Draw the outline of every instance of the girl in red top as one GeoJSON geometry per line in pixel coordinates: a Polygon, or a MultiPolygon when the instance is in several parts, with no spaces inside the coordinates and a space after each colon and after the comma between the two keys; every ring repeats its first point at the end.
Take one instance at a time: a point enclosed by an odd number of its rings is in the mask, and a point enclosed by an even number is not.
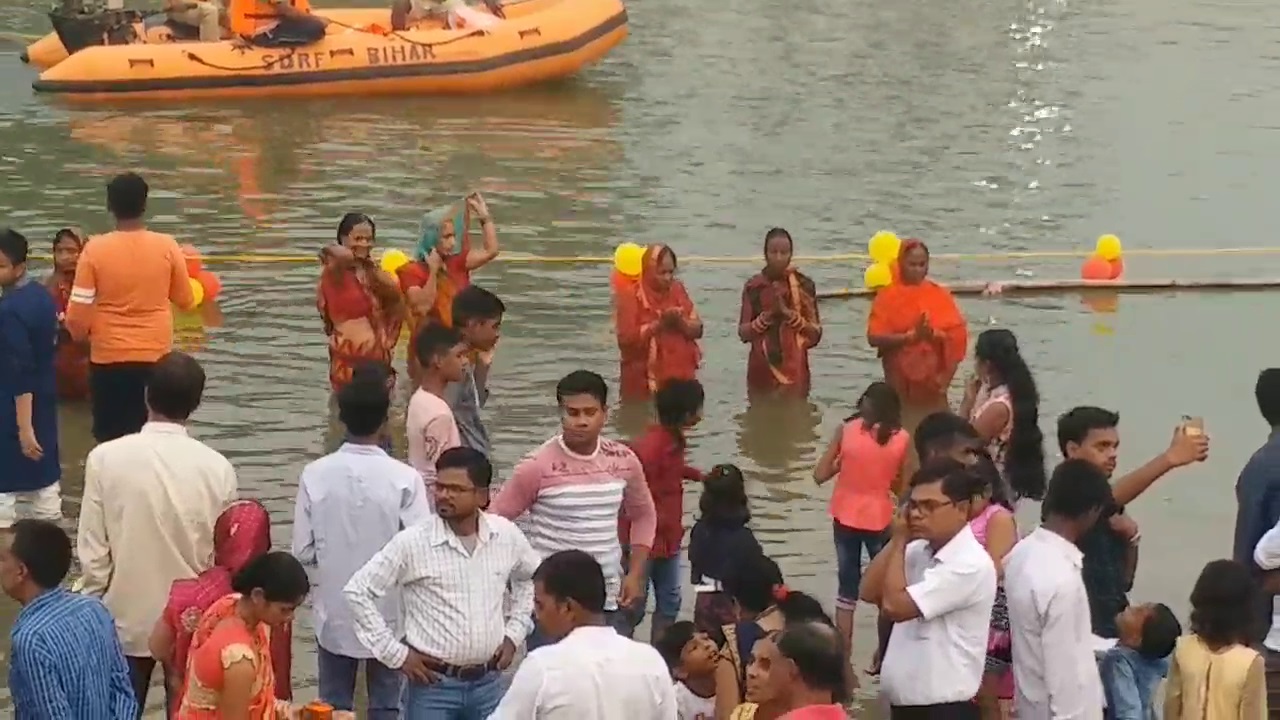
{"type": "Polygon", "coordinates": [[[838,570],[838,594],[836,604],[836,625],[847,653],[852,644],[853,622],[862,571],[862,554],[864,546],[870,560],[885,546],[895,509],[895,487],[907,456],[909,435],[902,427],[900,401],[894,389],[885,382],[873,382],[858,401],[858,412],[844,423],[833,438],[814,471],[814,479],[821,484],[837,476],[830,503],[838,570]]]}
{"type": "MultiPolygon", "coordinates": [[[[656,642],[676,620],[680,610],[682,582],[680,570],[680,553],[683,537],[683,480],[702,480],[702,473],[686,464],[686,432],[700,421],[705,398],[703,387],[697,380],[671,380],[660,386],[654,398],[658,422],[629,445],[641,463],[656,510],[657,527],[649,558],[649,576],[640,599],[634,604],[631,619],[633,628],[642,623],[650,585],[655,593],[655,610],[651,626],[651,642],[656,642]]],[[[620,522],[620,538],[630,538],[628,522],[623,517],[620,522]]]]}
{"type": "Polygon", "coordinates": [[[72,288],[76,267],[84,241],[82,232],[77,228],[63,228],[56,233],[53,243],[54,270],[45,281],[45,285],[54,298],[58,313],[59,329],[55,366],[58,397],[64,400],[85,400],[88,396],[89,349],[87,343],[74,341],[63,325],[72,288]]]}
{"type": "Polygon", "coordinates": [[[703,333],[703,325],[682,283],[675,279],[678,259],[669,246],[653,244],[645,253],[640,281],[634,288],[619,292],[617,298],[616,328],[620,357],[620,393],[623,401],[648,399],[667,379],[695,379],[700,361],[698,342],[703,333]]]}

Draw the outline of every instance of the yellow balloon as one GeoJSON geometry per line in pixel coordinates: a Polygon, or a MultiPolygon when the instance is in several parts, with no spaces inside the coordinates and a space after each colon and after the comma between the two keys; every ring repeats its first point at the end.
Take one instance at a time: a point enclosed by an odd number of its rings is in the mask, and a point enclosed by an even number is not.
{"type": "Polygon", "coordinates": [[[199,307],[203,302],[205,293],[202,285],[195,278],[189,278],[190,287],[194,298],[194,306],[199,307]]]}
{"type": "Polygon", "coordinates": [[[901,241],[894,233],[887,231],[879,231],[870,239],[868,252],[874,263],[887,265],[897,259],[900,251],[901,241]]]}
{"type": "Polygon", "coordinates": [[[394,274],[402,267],[410,262],[410,258],[403,252],[397,249],[390,249],[383,253],[380,260],[380,267],[389,274],[394,274]]]}
{"type": "Polygon", "coordinates": [[[868,266],[864,274],[864,286],[870,289],[877,289],[885,287],[892,283],[892,272],[889,266],[885,263],[876,262],[868,266]]]}
{"type": "Polygon", "coordinates": [[[1107,234],[1099,237],[1096,245],[1095,254],[1105,260],[1110,261],[1118,259],[1122,256],[1122,247],[1120,239],[1115,235],[1111,234],[1107,234]]]}
{"type": "Polygon", "coordinates": [[[618,246],[615,252],[615,268],[620,274],[630,278],[640,277],[642,270],[645,248],[635,243],[627,242],[618,246]]]}

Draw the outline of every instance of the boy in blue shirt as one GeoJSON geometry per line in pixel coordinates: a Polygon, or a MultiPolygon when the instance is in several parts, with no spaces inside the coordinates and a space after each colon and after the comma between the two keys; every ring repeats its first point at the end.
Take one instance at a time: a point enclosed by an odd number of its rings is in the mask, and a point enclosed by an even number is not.
{"type": "Polygon", "coordinates": [[[1105,720],[1151,720],[1157,716],[1153,697],[1168,671],[1169,657],[1182,630],[1179,621],[1167,605],[1147,603],[1128,607],[1116,617],[1118,639],[1115,646],[1098,653],[1099,670],[1104,688],[1107,705],[1105,712],[1105,720]]]}

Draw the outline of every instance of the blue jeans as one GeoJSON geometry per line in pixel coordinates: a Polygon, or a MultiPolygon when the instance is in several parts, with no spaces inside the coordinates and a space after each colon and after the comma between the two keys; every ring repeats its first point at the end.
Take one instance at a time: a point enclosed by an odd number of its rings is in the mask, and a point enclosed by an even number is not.
{"type": "Polygon", "coordinates": [[[402,689],[402,677],[399,671],[387,667],[373,659],[363,660],[331,653],[322,647],[318,647],[318,682],[320,699],[331,705],[337,710],[354,711],[354,695],[358,669],[361,662],[365,663],[366,683],[369,700],[369,720],[395,720],[399,718],[402,689]]]}
{"type": "MultiPolygon", "coordinates": [[[[612,627],[621,635],[630,638],[634,629],[626,612],[616,610],[604,612],[606,626],[612,627]]],[[[557,641],[547,636],[538,625],[535,616],[533,629],[526,641],[527,651],[532,651],[536,648],[556,643],[557,641]]]]}
{"type": "Polygon", "coordinates": [[[856,607],[862,575],[862,554],[865,547],[869,559],[875,557],[884,547],[888,539],[886,530],[877,532],[848,528],[833,520],[833,532],[837,563],[838,585],[837,608],[852,609],[856,607]]]}
{"type": "Polygon", "coordinates": [[[477,680],[463,680],[441,675],[437,682],[429,684],[407,682],[404,691],[404,720],[486,720],[495,711],[507,689],[507,681],[500,672],[494,671],[477,680]]]}
{"type": "Polygon", "coordinates": [[[680,556],[667,558],[653,558],[648,561],[647,577],[642,589],[642,594],[633,606],[625,611],[632,628],[638,627],[643,621],[646,611],[651,586],[655,597],[655,605],[654,614],[674,622],[679,614],[681,606],[681,573],[680,556]]]}

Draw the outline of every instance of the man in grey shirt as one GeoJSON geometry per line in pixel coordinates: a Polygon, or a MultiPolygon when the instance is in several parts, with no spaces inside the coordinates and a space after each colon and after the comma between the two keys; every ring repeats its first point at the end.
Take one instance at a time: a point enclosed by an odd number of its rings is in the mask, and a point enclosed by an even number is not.
{"type": "Polygon", "coordinates": [[[494,349],[499,338],[505,305],[494,293],[476,285],[468,285],[454,297],[452,309],[453,324],[461,333],[471,352],[472,362],[461,381],[446,385],[444,396],[453,412],[462,444],[490,456],[491,452],[489,437],[481,416],[481,409],[486,404],[489,394],[487,382],[494,349]]]}

